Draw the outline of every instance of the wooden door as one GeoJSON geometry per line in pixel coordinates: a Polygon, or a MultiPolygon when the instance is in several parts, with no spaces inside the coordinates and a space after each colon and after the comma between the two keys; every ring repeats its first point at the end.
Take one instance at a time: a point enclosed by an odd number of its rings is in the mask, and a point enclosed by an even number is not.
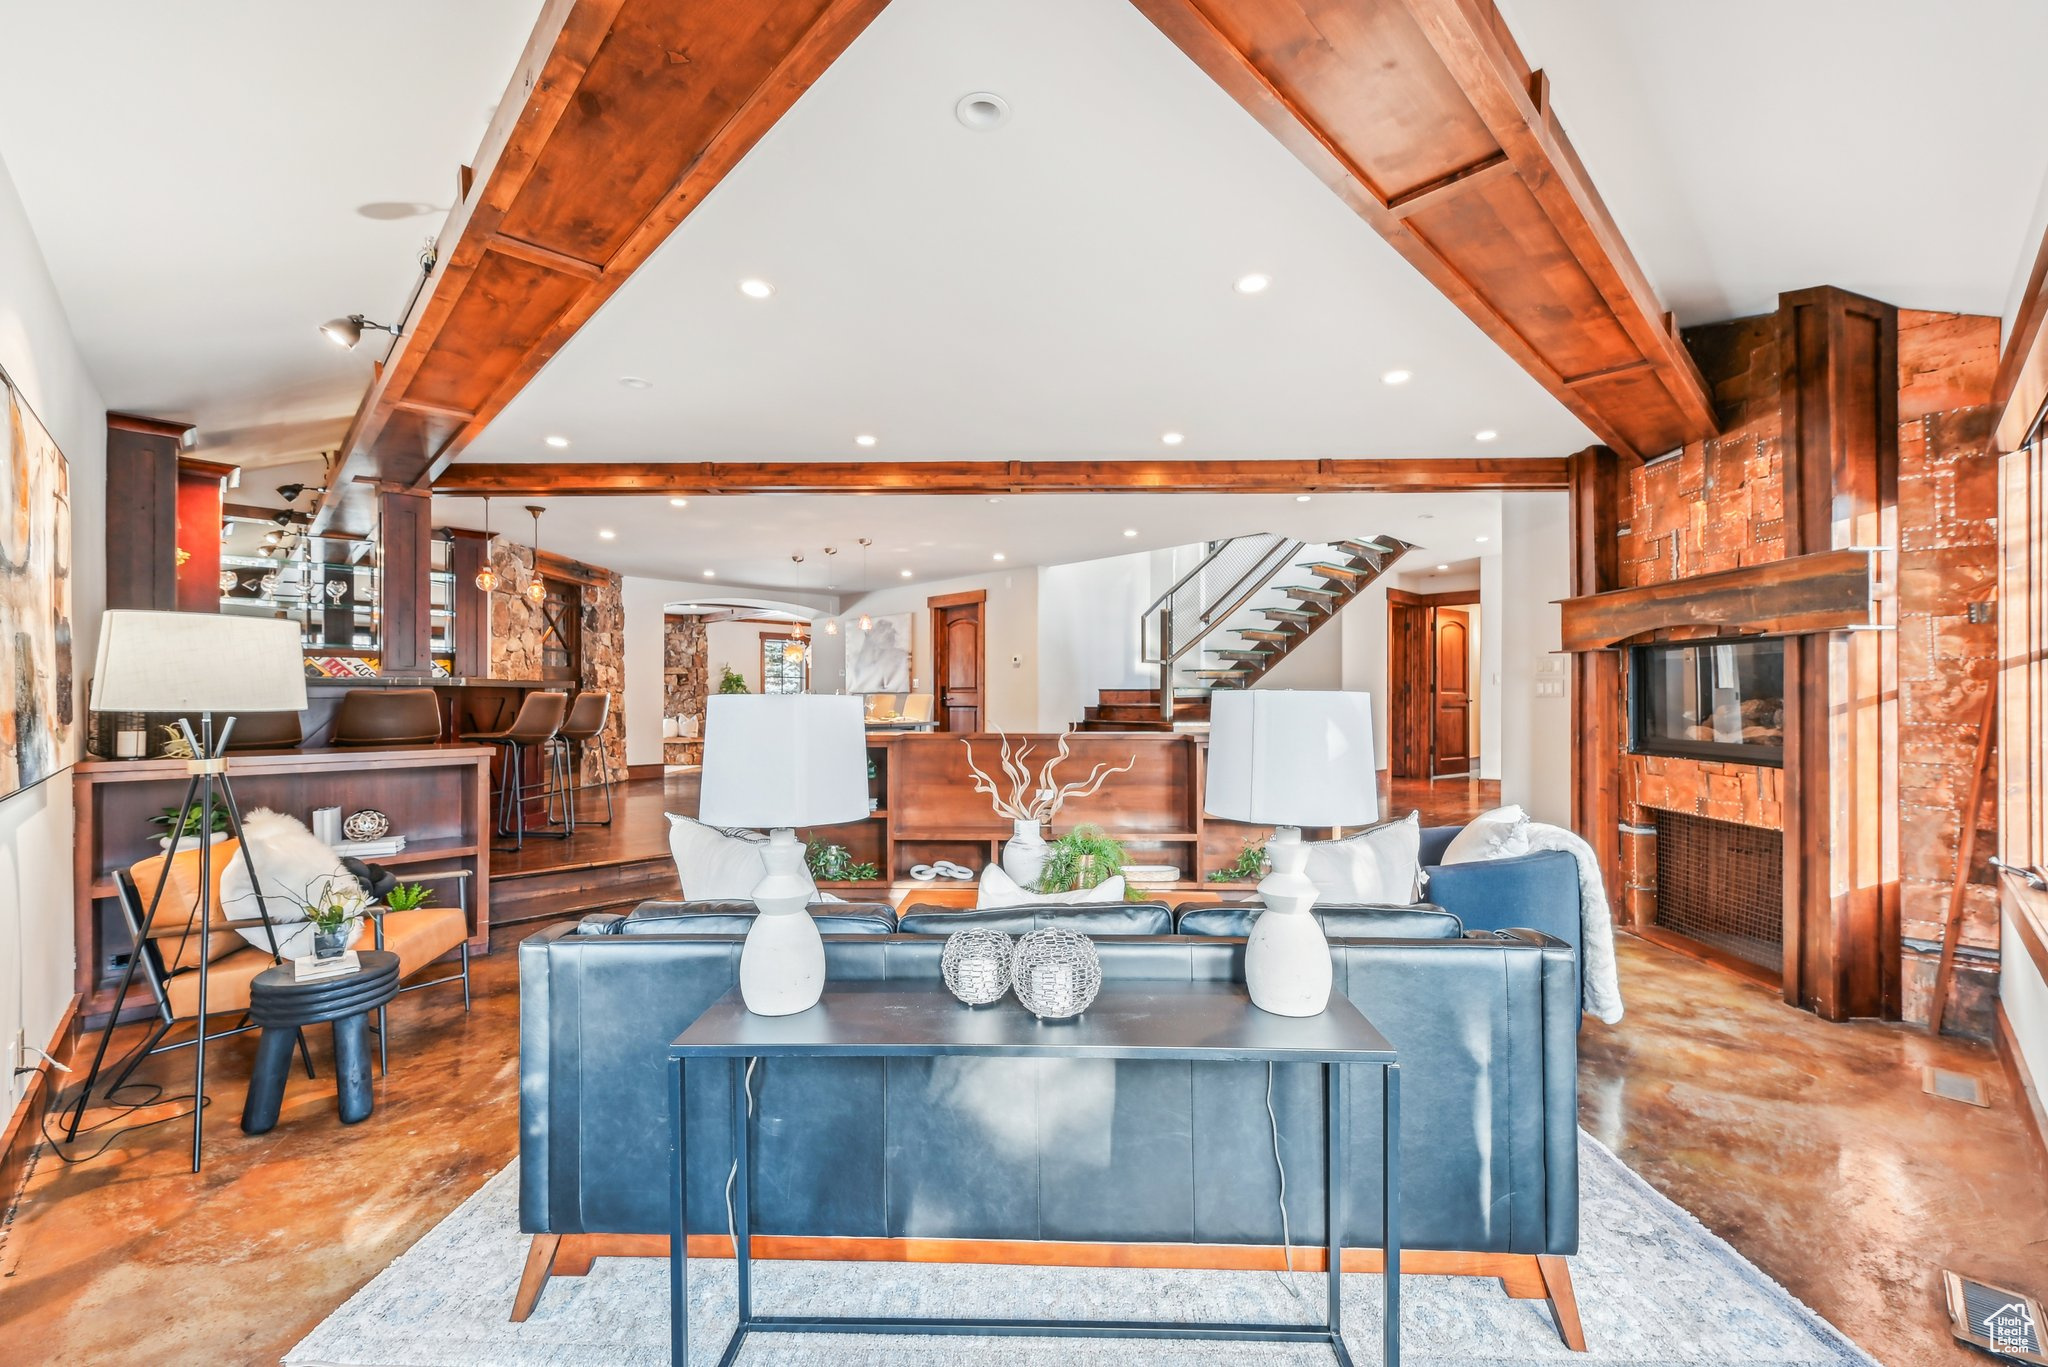
{"type": "Polygon", "coordinates": [[[1467,774],[1471,767],[1470,725],[1471,721],[1470,662],[1471,635],[1469,614],[1464,608],[1440,607],[1433,608],[1432,689],[1433,776],[1467,774]]]}
{"type": "Polygon", "coordinates": [[[934,719],[938,731],[968,733],[983,730],[985,691],[984,614],[986,593],[978,591],[929,599],[932,614],[934,719]]]}
{"type": "Polygon", "coordinates": [[[1430,699],[1430,606],[1418,596],[1398,590],[1389,590],[1389,771],[1392,778],[1421,779],[1431,776],[1430,699]]]}

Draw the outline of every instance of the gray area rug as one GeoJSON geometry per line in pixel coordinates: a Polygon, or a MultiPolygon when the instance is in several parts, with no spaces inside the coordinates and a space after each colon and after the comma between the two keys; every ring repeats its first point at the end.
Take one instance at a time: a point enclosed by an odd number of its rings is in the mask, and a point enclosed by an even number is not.
{"type": "MultiPolygon", "coordinates": [[[[1422,1367],[1507,1367],[1525,1364],[1765,1364],[1775,1367],[1870,1367],[1870,1358],[1682,1210],[1648,1187],[1605,1148],[1582,1134],[1582,1249],[1571,1261],[1589,1352],[1573,1354],[1558,1341],[1544,1302],[1511,1300],[1491,1278],[1405,1277],[1402,1321],[1404,1361],[1422,1367]]],[[[518,1232],[516,1164],[500,1173],[319,1326],[283,1359],[291,1367],[648,1367],[667,1362],[667,1263],[657,1259],[599,1259],[589,1277],[554,1279],[526,1324],[507,1320],[528,1241],[518,1232]]],[[[1321,1277],[1258,1273],[845,1263],[756,1262],[755,1305],[766,1313],[1056,1316],[1076,1320],[1114,1318],[1312,1320],[1320,1314],[1321,1277]]],[[[784,1335],[752,1337],[742,1364],[889,1364],[893,1367],[1056,1367],[1122,1364],[1328,1364],[1329,1350],[1295,1345],[1142,1343],[1126,1341],[784,1335]]],[[[715,1362],[735,1319],[732,1263],[713,1259],[691,1263],[692,1361],[715,1362]]],[[[1378,1361],[1378,1277],[1345,1277],[1346,1338],[1357,1362],[1378,1361]]]]}

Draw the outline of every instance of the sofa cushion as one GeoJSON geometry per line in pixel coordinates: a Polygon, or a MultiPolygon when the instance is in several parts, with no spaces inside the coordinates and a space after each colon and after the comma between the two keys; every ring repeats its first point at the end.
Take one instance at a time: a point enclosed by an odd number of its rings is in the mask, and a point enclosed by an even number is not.
{"type": "Polygon", "coordinates": [[[1524,855],[1530,852],[1529,819],[1521,806],[1511,804],[1481,814],[1473,818],[1447,845],[1438,862],[1444,865],[1451,865],[1524,855]]]}
{"type": "MultiPolygon", "coordinates": [[[[1429,904],[1385,905],[1316,906],[1312,912],[1322,925],[1326,936],[1335,939],[1458,939],[1464,934],[1463,925],[1455,915],[1429,904]]],[[[1177,915],[1178,934],[1208,938],[1246,936],[1263,907],[1255,903],[1184,904],[1177,915]]]]}
{"type": "MultiPolygon", "coordinates": [[[[746,934],[758,912],[751,900],[691,900],[687,901],[655,900],[642,903],[630,913],[606,926],[592,928],[598,933],[629,935],[669,935],[724,936],[746,934]]],[[[886,935],[896,932],[895,910],[886,903],[834,902],[814,902],[810,909],[820,934],[886,935]]]]}
{"type": "Polygon", "coordinates": [[[1022,887],[999,866],[991,863],[982,870],[977,895],[977,909],[993,909],[1048,905],[1090,905],[1115,903],[1124,897],[1126,882],[1121,875],[1106,879],[1095,887],[1059,893],[1043,893],[1022,887]]]}
{"type": "Polygon", "coordinates": [[[1172,934],[1172,913],[1165,904],[1124,902],[1050,905],[1041,902],[1017,907],[961,910],[922,904],[907,908],[899,917],[898,932],[912,935],[945,936],[967,928],[989,928],[1013,935],[1057,926],[1087,936],[1102,935],[1158,936],[1172,934]]]}
{"type": "Polygon", "coordinates": [[[1316,905],[1394,905],[1415,903],[1421,895],[1420,833],[1419,814],[1411,811],[1407,817],[1373,826],[1339,840],[1311,842],[1305,873],[1317,889],[1316,905]]]}
{"type": "MultiPolygon", "coordinates": [[[[669,843],[684,895],[693,900],[750,899],[754,888],[764,879],[766,871],[761,852],[767,837],[751,830],[719,828],[671,813],[669,843]]],[[[798,875],[816,891],[811,874],[804,868],[798,875]]]]}

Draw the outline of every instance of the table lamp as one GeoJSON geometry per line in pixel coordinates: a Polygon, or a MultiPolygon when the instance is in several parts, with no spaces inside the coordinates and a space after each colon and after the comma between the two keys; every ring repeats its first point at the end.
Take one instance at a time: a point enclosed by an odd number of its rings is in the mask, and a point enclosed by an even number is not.
{"type": "Polygon", "coordinates": [[[1253,1003],[1271,1014],[1311,1017],[1324,1011],[1333,981],[1328,941],[1312,911],[1317,891],[1304,872],[1308,855],[1299,827],[1371,824],[1379,815],[1369,695],[1361,692],[1221,690],[1212,694],[1205,810],[1211,816],[1277,827],[1266,848],[1272,872],[1257,887],[1265,910],[1253,923],[1246,949],[1246,984],[1253,1003]]]}
{"type": "Polygon", "coordinates": [[[855,696],[793,695],[716,695],[709,699],[706,719],[699,820],[708,825],[770,830],[763,854],[766,875],[751,893],[758,910],[746,938],[740,965],[740,989],[745,1006],[758,1015],[786,1015],[804,1011],[818,1002],[825,982],[824,947],[807,905],[815,889],[803,876],[805,850],[793,833],[796,826],[827,826],[863,820],[868,815],[867,762],[862,700],[855,696]]]}

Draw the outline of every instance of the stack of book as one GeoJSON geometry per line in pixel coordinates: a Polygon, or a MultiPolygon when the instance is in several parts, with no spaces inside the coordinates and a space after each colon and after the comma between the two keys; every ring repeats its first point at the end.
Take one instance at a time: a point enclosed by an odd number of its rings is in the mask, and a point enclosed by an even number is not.
{"type": "Polygon", "coordinates": [[[344,840],[333,843],[331,847],[339,854],[365,860],[371,860],[397,854],[405,848],[406,840],[404,836],[394,834],[368,840],[344,840]]]}
{"type": "Polygon", "coordinates": [[[312,956],[296,957],[291,960],[294,980],[298,982],[307,982],[343,976],[356,972],[360,969],[359,955],[354,951],[349,950],[334,958],[322,959],[312,956]]]}

